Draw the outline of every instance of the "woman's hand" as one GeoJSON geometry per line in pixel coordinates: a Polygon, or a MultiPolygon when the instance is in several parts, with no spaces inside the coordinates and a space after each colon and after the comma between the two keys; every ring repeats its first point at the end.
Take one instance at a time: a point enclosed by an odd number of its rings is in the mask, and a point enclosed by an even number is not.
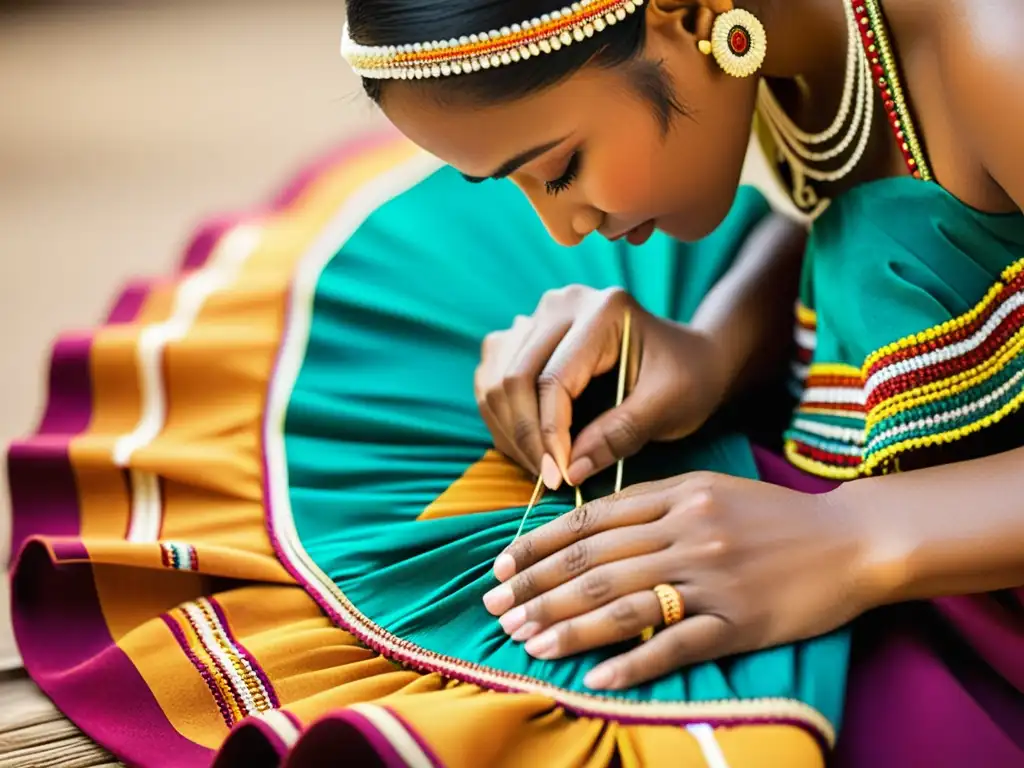
{"type": "Polygon", "coordinates": [[[658,318],[642,309],[628,294],[618,289],[601,291],[583,286],[574,286],[545,293],[532,317],[518,317],[510,329],[488,335],[482,346],[482,359],[475,376],[476,402],[499,450],[535,474],[541,473],[548,488],[556,489],[564,478],[574,486],[614,463],[635,454],[648,441],[677,439],[692,433],[708,419],[725,396],[727,375],[711,338],[681,324],[658,318]],[[625,311],[631,314],[630,365],[633,388],[620,407],[611,409],[583,429],[571,445],[572,404],[594,377],[614,369],[619,363],[625,311]]]}
{"type": "Polygon", "coordinates": [[[677,624],[660,629],[651,640],[589,672],[585,684],[596,689],[624,689],[694,663],[816,636],[843,625],[880,600],[877,589],[866,576],[868,522],[839,508],[831,495],[809,495],[765,483],[709,473],[696,473],[637,486],[579,508],[517,540],[496,561],[494,571],[503,584],[485,595],[485,605],[514,639],[526,642],[526,651],[538,658],[553,659],[638,637],[644,628],[662,624],[660,604],[652,588],[659,583],[673,584],[684,600],[684,619],[677,624]]]}

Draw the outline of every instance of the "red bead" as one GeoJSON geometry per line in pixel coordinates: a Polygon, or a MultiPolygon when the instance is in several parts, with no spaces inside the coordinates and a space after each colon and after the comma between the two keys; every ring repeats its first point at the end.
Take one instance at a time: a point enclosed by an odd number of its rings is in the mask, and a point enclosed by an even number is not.
{"type": "Polygon", "coordinates": [[[892,99],[892,95],[890,91],[887,89],[883,89],[882,94],[881,93],[883,100],[888,101],[892,99]]]}
{"type": "Polygon", "coordinates": [[[901,141],[904,139],[904,132],[901,130],[896,133],[896,135],[897,139],[901,141]]]}
{"type": "Polygon", "coordinates": [[[873,72],[876,76],[880,77],[884,74],[884,70],[880,64],[876,64],[871,67],[873,72]]]}
{"type": "Polygon", "coordinates": [[[745,54],[749,47],[749,37],[746,31],[739,27],[737,27],[732,30],[729,40],[730,48],[735,54],[740,55],[745,54]]]}
{"type": "Polygon", "coordinates": [[[887,99],[884,103],[885,110],[891,111],[894,109],[895,105],[891,99],[887,99]]]}
{"type": "Polygon", "coordinates": [[[912,175],[913,175],[913,178],[918,179],[922,179],[920,171],[915,170],[912,175]]]}

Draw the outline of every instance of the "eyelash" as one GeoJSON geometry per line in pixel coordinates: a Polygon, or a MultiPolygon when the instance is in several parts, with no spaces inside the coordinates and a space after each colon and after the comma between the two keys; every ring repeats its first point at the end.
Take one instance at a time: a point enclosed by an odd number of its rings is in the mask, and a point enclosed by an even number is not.
{"type": "Polygon", "coordinates": [[[575,152],[570,159],[563,174],[558,178],[552,181],[545,182],[545,187],[548,194],[552,195],[556,195],[568,189],[576,179],[579,173],[580,159],[580,152],[575,152]]]}

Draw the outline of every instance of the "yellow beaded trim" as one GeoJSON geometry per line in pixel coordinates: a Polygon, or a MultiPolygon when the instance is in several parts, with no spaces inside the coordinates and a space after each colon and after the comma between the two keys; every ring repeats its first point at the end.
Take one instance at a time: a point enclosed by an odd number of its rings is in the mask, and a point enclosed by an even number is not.
{"type": "Polygon", "coordinates": [[[653,589],[659,601],[661,608],[663,622],[665,626],[670,626],[682,620],[683,616],[683,604],[681,596],[676,588],[668,584],[658,584],[653,589]]]}
{"type": "MultiPolygon", "coordinates": [[[[898,393],[874,406],[865,418],[865,434],[887,419],[916,407],[954,397],[984,383],[1002,371],[1013,360],[1024,353],[1024,327],[1016,331],[997,351],[975,366],[938,381],[898,393]]],[[[800,454],[795,440],[786,441],[783,452],[795,466],[817,475],[838,480],[846,480],[868,475],[904,453],[925,447],[954,442],[998,422],[1021,407],[1024,402],[1024,390],[1015,396],[996,412],[948,430],[906,439],[874,452],[869,452],[861,463],[854,467],[832,465],[800,454]]],[[[974,322],[1001,297],[1009,283],[1024,272],[1024,258],[1006,268],[981,301],[966,313],[927,330],[905,337],[870,354],[861,368],[836,363],[817,363],[810,366],[809,380],[816,376],[851,376],[866,382],[873,367],[887,356],[914,346],[923,346],[947,336],[974,322]]],[[[856,418],[858,413],[822,407],[801,407],[797,411],[803,413],[856,418]]]]}
{"type": "Polygon", "coordinates": [[[809,308],[801,302],[797,302],[795,312],[797,321],[800,325],[813,328],[817,323],[817,313],[813,310],[809,308]]]}
{"type": "Polygon", "coordinates": [[[980,385],[1000,372],[1011,360],[1024,352],[1024,328],[1020,328],[996,353],[974,368],[968,369],[942,380],[936,381],[914,389],[904,391],[882,402],[869,412],[866,423],[866,429],[870,430],[882,420],[921,405],[955,396],[973,387],[980,385]]]}
{"type": "Polygon", "coordinates": [[[980,314],[987,310],[1009,283],[1024,270],[1024,258],[1009,266],[1002,272],[1000,281],[994,283],[985,296],[976,306],[964,314],[919,333],[907,336],[872,353],[866,359],[861,369],[865,377],[872,367],[883,358],[906,348],[927,343],[945,335],[950,334],[962,327],[975,321],[980,314]]]}

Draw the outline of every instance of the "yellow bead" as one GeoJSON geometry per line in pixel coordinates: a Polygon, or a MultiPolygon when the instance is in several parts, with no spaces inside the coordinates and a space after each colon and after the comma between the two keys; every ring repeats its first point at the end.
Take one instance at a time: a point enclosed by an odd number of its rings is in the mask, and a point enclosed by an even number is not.
{"type": "Polygon", "coordinates": [[[712,46],[709,40],[700,40],[698,43],[698,50],[704,55],[710,55],[712,51],[712,46]]]}

